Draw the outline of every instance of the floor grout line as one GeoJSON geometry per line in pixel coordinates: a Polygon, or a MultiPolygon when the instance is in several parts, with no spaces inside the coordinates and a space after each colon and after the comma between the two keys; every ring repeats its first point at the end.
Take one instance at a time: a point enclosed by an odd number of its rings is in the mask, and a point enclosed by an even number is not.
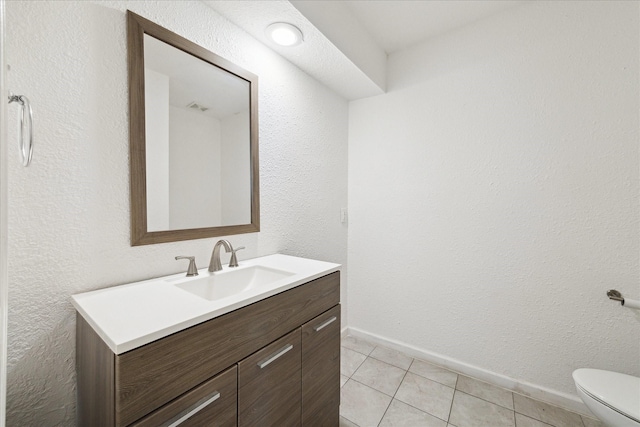
{"type": "MultiPolygon", "coordinates": [[[[351,377],[348,377],[348,381],[351,380],[372,390],[376,391],[385,395],[386,396],[391,397],[391,401],[385,410],[385,412],[378,425],[381,423],[396,395],[406,376],[410,371],[405,369],[405,374],[402,379],[393,396],[389,396],[389,395],[381,391],[374,388],[355,379],[353,377],[357,371],[357,368],[351,377]]],[[[438,419],[443,421],[448,424],[450,416],[451,408],[446,420],[443,419],[411,404],[399,399],[396,399],[404,404],[413,408],[421,412],[438,419]]],[[[453,389],[455,394],[456,389],[449,386],[441,383],[422,376],[414,372],[410,373],[417,376],[444,386],[453,389]]],[[[358,368],[367,360],[365,359],[359,366],[358,368]]],[[[381,362],[394,366],[386,362],[382,361],[381,362]]],[[[415,359],[416,358],[412,358],[412,364],[415,359]]],[[[352,423],[354,421],[348,420],[352,423]]],[[[379,360],[374,358],[372,359],[379,360]]],[[[453,397],[452,402],[453,404],[453,397]]],[[[457,378],[456,381],[457,384],[457,378]]]]}
{"type": "MultiPolygon", "coordinates": [[[[421,412],[438,419],[443,421],[446,423],[448,423],[449,416],[448,415],[447,420],[445,420],[429,412],[415,406],[411,404],[400,399],[396,399],[394,393],[394,398],[393,396],[392,400],[395,399],[402,403],[421,412]]],[[[406,371],[405,376],[409,373],[409,371],[406,371]]],[[[413,373],[411,373],[415,375],[417,374],[413,373]]],[[[403,380],[404,382],[404,378],[403,376],[403,380]]],[[[396,393],[397,395],[397,391],[396,389],[396,393]]],[[[400,385],[398,388],[399,389],[400,385]]]]}
{"type": "Polygon", "coordinates": [[[454,386],[454,393],[452,397],[451,403],[448,416],[446,421],[447,421],[448,424],[451,418],[451,417],[453,406],[455,399],[455,395],[458,390],[457,387],[460,375],[458,374],[457,373],[456,382],[454,386]]]}
{"type": "MultiPolygon", "coordinates": [[[[405,370],[402,378],[395,390],[391,400],[384,413],[381,419],[378,423],[378,427],[379,427],[382,422],[384,419],[391,405],[395,399],[395,397],[403,382],[409,370],[405,370]]],[[[389,364],[391,366],[395,366],[383,361],[379,361],[381,362],[389,364]]],[[[378,359],[373,358],[377,361],[378,359]]],[[[412,361],[413,363],[413,358],[412,361]]],[[[401,369],[403,368],[398,368],[401,369]]]]}
{"type": "MultiPolygon", "coordinates": [[[[491,404],[510,411],[515,412],[515,408],[510,408],[497,403],[493,402],[482,397],[478,396],[472,394],[456,388],[455,391],[459,391],[459,392],[475,398],[491,404]]],[[[526,414],[522,414],[520,415],[524,415],[526,414]]]]}
{"type": "MultiPolygon", "coordinates": [[[[487,403],[509,411],[514,415],[514,427],[517,427],[516,414],[552,427],[553,425],[516,410],[515,398],[515,394],[531,400],[536,403],[540,403],[579,416],[582,426],[586,427],[585,418],[593,419],[597,422],[598,420],[553,404],[535,399],[529,396],[519,394],[513,391],[484,381],[470,376],[466,376],[471,379],[506,392],[511,393],[511,402],[514,408],[510,408],[459,389],[458,387],[460,380],[461,373],[421,359],[414,358],[399,351],[393,349],[389,349],[411,360],[407,369],[396,365],[385,360],[380,359],[372,355],[378,347],[388,349],[387,347],[379,346],[374,346],[372,350],[367,354],[361,352],[345,346],[343,347],[357,353],[365,356],[365,358],[356,368],[351,376],[347,376],[347,382],[351,380],[372,390],[391,398],[378,424],[382,423],[393,401],[397,400],[410,407],[450,424],[451,417],[456,391],[487,403]],[[449,388],[453,388],[454,392],[448,414],[447,419],[445,420],[399,399],[396,399],[396,395],[406,378],[408,373],[449,388]],[[353,377],[360,368],[369,358],[373,359],[404,371],[404,374],[392,396],[355,379],[353,377]],[[457,375],[454,387],[439,381],[432,379],[410,370],[417,359],[424,362],[457,375]]],[[[345,417],[344,418],[356,425],[356,423],[345,417]]]]}

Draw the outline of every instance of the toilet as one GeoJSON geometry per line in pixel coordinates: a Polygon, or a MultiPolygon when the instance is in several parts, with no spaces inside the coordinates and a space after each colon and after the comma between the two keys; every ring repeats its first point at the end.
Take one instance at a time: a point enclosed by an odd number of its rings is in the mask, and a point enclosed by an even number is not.
{"type": "Polygon", "coordinates": [[[640,427],[640,378],[624,374],[609,371],[594,369],[578,369],[573,372],[573,376],[579,396],[592,413],[606,425],[610,427],[640,427]]]}

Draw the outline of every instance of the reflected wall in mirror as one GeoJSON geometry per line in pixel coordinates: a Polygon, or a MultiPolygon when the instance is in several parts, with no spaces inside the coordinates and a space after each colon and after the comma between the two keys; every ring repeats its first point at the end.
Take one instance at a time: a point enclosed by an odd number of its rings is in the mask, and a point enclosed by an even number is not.
{"type": "Polygon", "coordinates": [[[253,232],[259,231],[257,77],[207,50],[128,10],[130,109],[131,245],[140,245],[253,232]]]}

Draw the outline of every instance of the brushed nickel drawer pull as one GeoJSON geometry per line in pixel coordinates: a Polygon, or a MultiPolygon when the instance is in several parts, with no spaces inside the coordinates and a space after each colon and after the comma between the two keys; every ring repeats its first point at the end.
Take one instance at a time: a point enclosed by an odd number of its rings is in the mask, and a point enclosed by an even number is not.
{"type": "Polygon", "coordinates": [[[203,398],[190,408],[182,412],[172,419],[165,424],[166,427],[174,427],[178,426],[191,417],[215,401],[221,397],[220,393],[217,391],[210,396],[203,398]]]}
{"type": "Polygon", "coordinates": [[[314,329],[316,332],[320,332],[319,331],[332,323],[337,320],[337,316],[334,316],[332,317],[323,323],[319,325],[314,327],[314,329]]]}
{"type": "Polygon", "coordinates": [[[292,349],[293,349],[293,345],[289,344],[284,347],[269,357],[258,363],[259,368],[262,369],[292,349]]]}

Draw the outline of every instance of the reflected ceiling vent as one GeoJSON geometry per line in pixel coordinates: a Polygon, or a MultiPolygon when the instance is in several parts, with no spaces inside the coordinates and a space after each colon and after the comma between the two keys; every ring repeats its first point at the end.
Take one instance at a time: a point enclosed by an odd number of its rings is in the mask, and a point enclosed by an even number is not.
{"type": "Polygon", "coordinates": [[[202,105],[195,102],[190,102],[192,103],[187,104],[187,108],[190,109],[198,110],[202,112],[205,112],[211,108],[202,105]]]}

